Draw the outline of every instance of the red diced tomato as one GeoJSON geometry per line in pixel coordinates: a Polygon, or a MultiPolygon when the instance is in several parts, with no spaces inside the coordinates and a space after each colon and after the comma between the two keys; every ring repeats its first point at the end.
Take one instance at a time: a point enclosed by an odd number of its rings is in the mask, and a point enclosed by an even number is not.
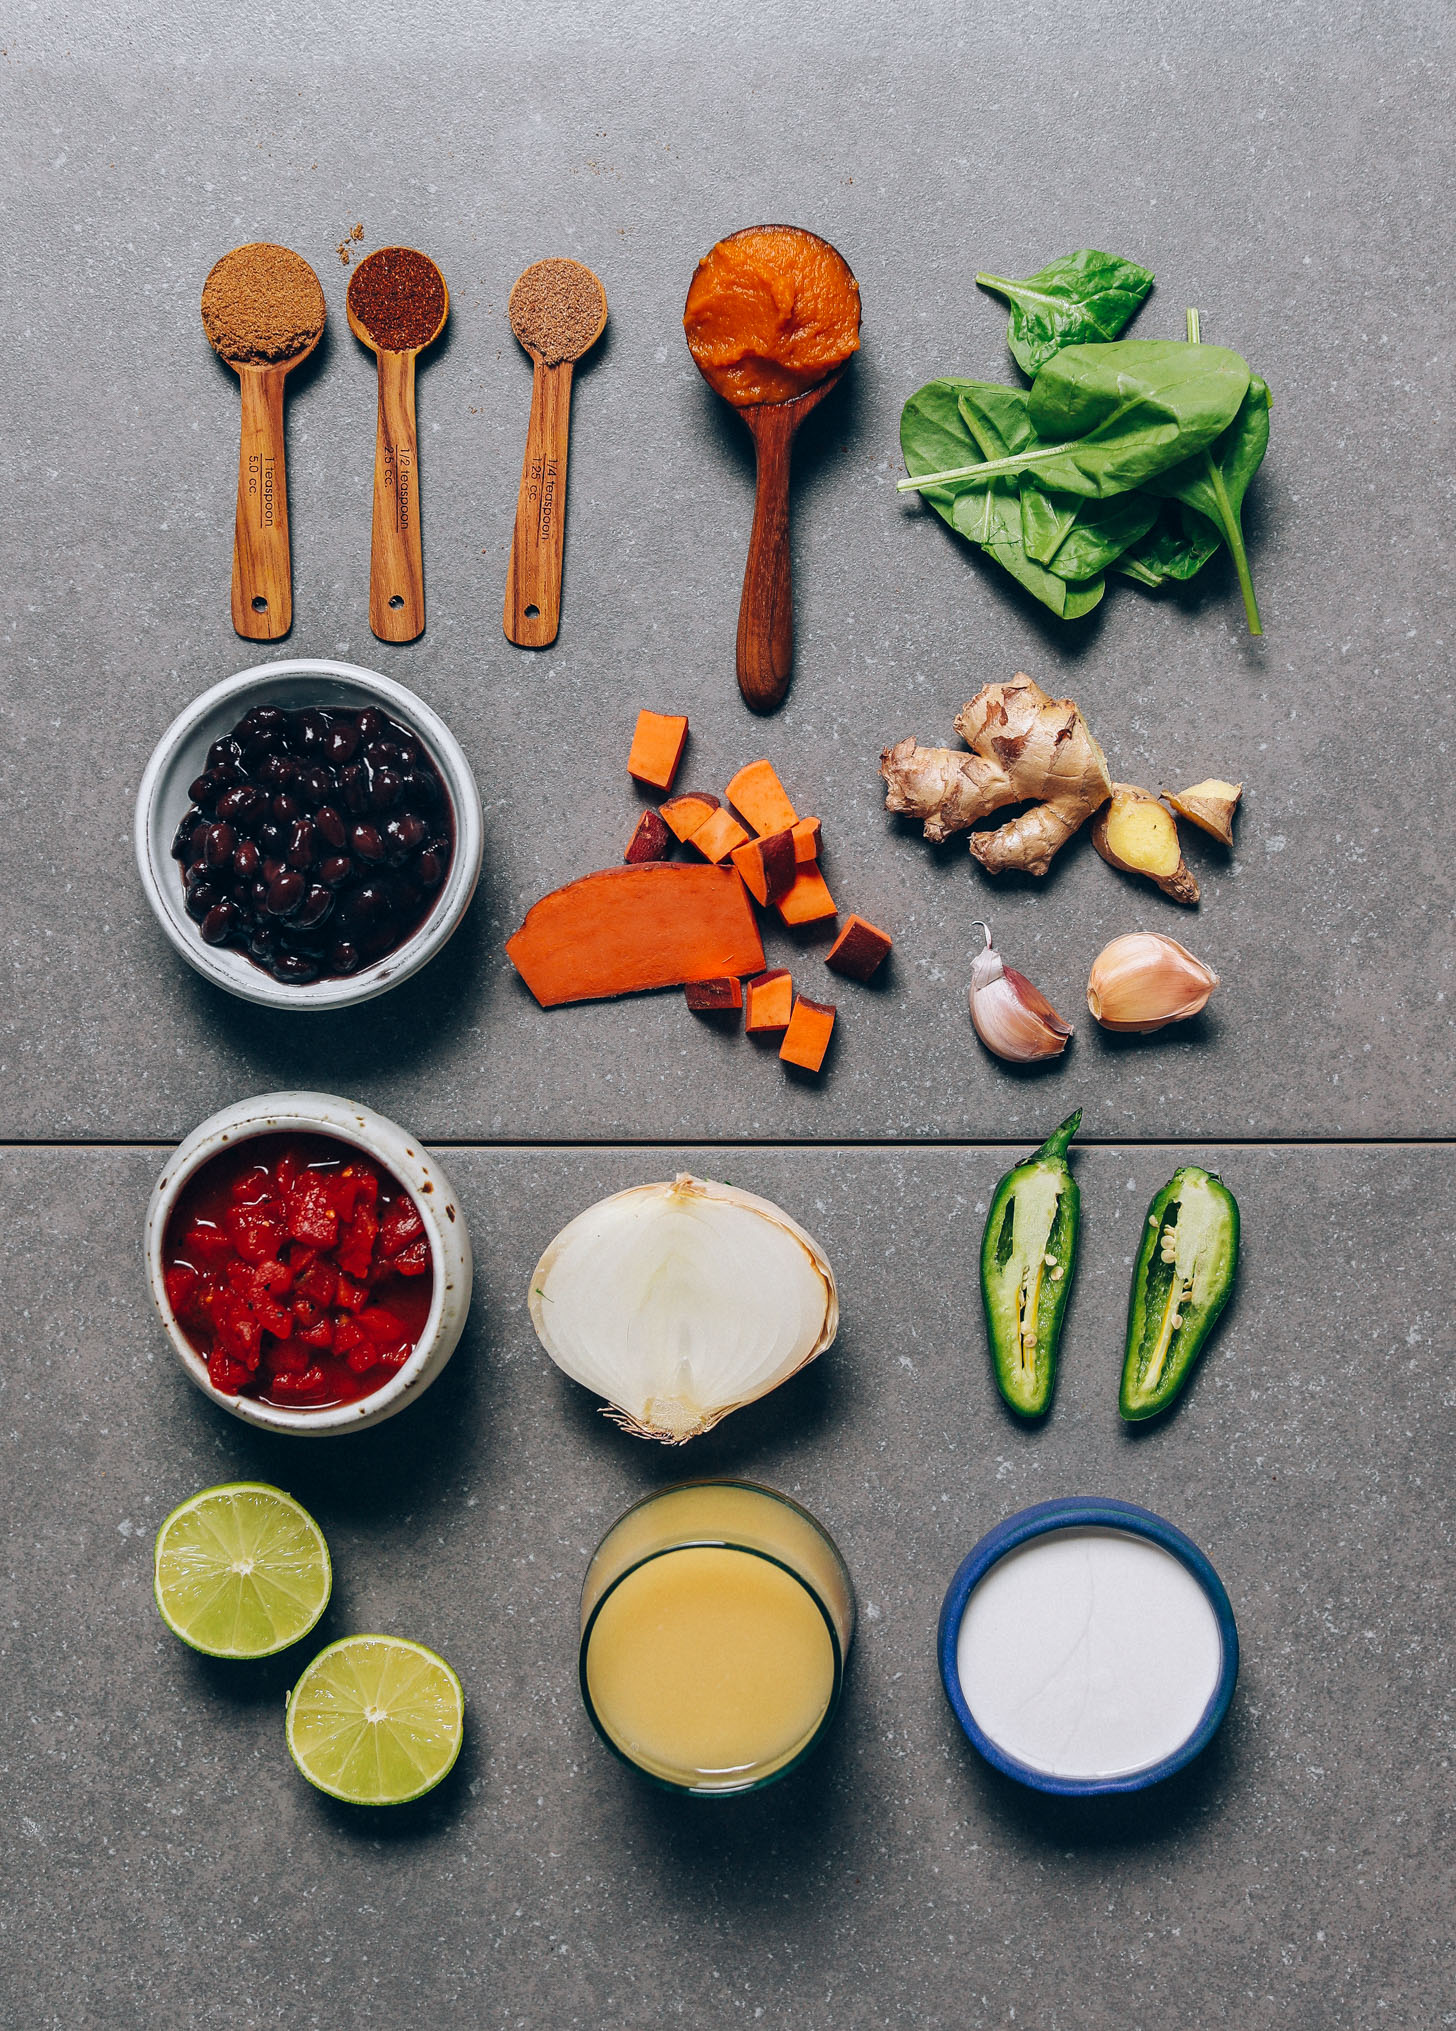
{"type": "Polygon", "coordinates": [[[216,1330],[226,1352],[234,1355],[251,1369],[256,1368],[259,1357],[263,1328],[245,1303],[233,1298],[219,1303],[216,1313],[216,1330]]]}
{"type": "Polygon", "coordinates": [[[382,1306],[371,1306],[360,1313],[358,1323],[377,1345],[395,1344],[404,1334],[403,1322],[387,1308],[382,1306]]]}
{"type": "Polygon", "coordinates": [[[301,1374],[310,1364],[311,1357],[308,1350],[292,1342],[276,1345],[267,1356],[270,1373],[275,1377],[281,1374],[301,1374]]]}
{"type": "Polygon", "coordinates": [[[278,1256],[284,1239],[282,1227],[269,1214],[268,1209],[243,1206],[230,1209],[226,1217],[228,1233],[238,1254],[247,1262],[258,1263],[278,1256]]]}
{"type": "Polygon", "coordinates": [[[379,1246],[381,1254],[388,1259],[396,1256],[407,1246],[423,1234],[423,1223],[416,1207],[410,1199],[400,1196],[389,1209],[380,1225],[379,1246]]]}
{"type": "Polygon", "coordinates": [[[169,1304],[177,1317],[183,1319],[189,1317],[201,1289],[201,1277],[196,1268],[185,1262],[178,1262],[165,1272],[164,1282],[169,1304]]]}
{"type": "Polygon", "coordinates": [[[390,1266],[401,1275],[408,1277],[422,1274],[430,1267],[430,1253],[428,1239],[424,1235],[405,1248],[395,1258],[390,1266]]]}
{"type": "Polygon", "coordinates": [[[320,1308],[307,1298],[302,1296],[293,1298],[291,1309],[293,1318],[299,1327],[306,1329],[316,1324],[320,1316],[320,1308]]]}
{"type": "Polygon", "coordinates": [[[208,1374],[214,1388],[224,1393],[234,1394],[249,1380],[250,1371],[245,1363],[220,1350],[214,1350],[208,1360],[208,1374]]]}
{"type": "Polygon", "coordinates": [[[373,1342],[354,1319],[346,1316],[336,1319],[334,1333],[334,1350],[342,1355],[364,1346],[372,1348],[373,1342]]]}
{"type": "Polygon", "coordinates": [[[353,1277],[363,1279],[369,1272],[379,1223],[371,1206],[361,1205],[350,1222],[344,1237],[335,1252],[339,1268],[353,1277]]]}
{"type": "Polygon", "coordinates": [[[397,1346],[382,1350],[379,1357],[382,1364],[392,1369],[402,1368],[408,1360],[413,1349],[406,1343],[402,1343],[397,1346]]]}
{"type": "Polygon", "coordinates": [[[302,1397],[321,1394],[327,1385],[323,1369],[315,1363],[299,1374],[280,1373],[273,1378],[273,1387],[281,1396],[302,1397]]]}
{"type": "Polygon", "coordinates": [[[210,1221],[198,1221],[189,1230],[183,1242],[184,1255],[194,1263],[215,1264],[228,1261],[234,1253],[233,1244],[227,1232],[210,1221]]]}
{"type": "Polygon", "coordinates": [[[287,1193],[288,1231],[293,1238],[317,1249],[332,1249],[337,1238],[338,1223],[324,1178],[314,1171],[303,1172],[287,1193]]]}
{"type": "Polygon", "coordinates": [[[334,1347],[335,1332],[332,1321],[325,1317],[319,1319],[317,1323],[299,1331],[295,1336],[295,1341],[302,1342],[309,1347],[323,1351],[331,1351],[334,1347]]]}
{"type": "Polygon", "coordinates": [[[306,1168],[306,1157],[296,1148],[286,1148],[275,1163],[272,1176],[278,1190],[286,1194],[296,1179],[306,1168]]]}
{"type": "Polygon", "coordinates": [[[276,1298],[280,1298],[288,1294],[295,1284],[295,1273],[291,1265],[279,1259],[270,1259],[259,1264],[254,1271],[255,1287],[276,1298]]]}
{"type": "Polygon", "coordinates": [[[294,1286],[296,1297],[305,1299],[318,1308],[327,1309],[335,1302],[339,1279],[337,1270],[327,1260],[314,1258],[302,1275],[297,1278],[294,1286]]]}
{"type": "Polygon", "coordinates": [[[349,1367],[355,1374],[363,1374],[376,1365],[379,1359],[379,1353],[372,1342],[366,1340],[364,1344],[349,1351],[346,1358],[349,1367]]]}
{"type": "Polygon", "coordinates": [[[343,1311],[356,1311],[363,1308],[368,1302],[368,1292],[365,1286],[343,1275],[339,1275],[334,1304],[343,1311]]]}

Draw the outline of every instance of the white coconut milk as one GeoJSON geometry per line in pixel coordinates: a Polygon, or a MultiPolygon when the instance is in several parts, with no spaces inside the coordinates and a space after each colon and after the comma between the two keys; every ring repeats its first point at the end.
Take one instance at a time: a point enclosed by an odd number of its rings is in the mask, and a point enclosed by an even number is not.
{"type": "Polygon", "coordinates": [[[956,1667],[969,1710],[985,1734],[1006,1753],[1044,1773],[1080,1779],[1126,1774],[1151,1766],[1180,1747],[1194,1731],[1213,1693],[1221,1667],[1222,1644],[1209,1596],[1180,1561],[1148,1539],[1106,1528],[1056,1530],[1031,1540],[990,1567],[971,1593],[959,1630],[956,1667]]]}

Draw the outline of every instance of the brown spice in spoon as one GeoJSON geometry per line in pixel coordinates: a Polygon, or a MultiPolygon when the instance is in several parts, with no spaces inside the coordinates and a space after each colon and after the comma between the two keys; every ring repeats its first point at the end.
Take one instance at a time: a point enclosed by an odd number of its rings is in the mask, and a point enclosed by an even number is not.
{"type": "Polygon", "coordinates": [[[572,259],[544,259],[525,270],[513,287],[508,302],[508,316],[513,332],[523,346],[549,367],[576,359],[589,348],[601,329],[607,309],[601,284],[593,271],[572,259]]]}
{"type": "Polygon", "coordinates": [[[250,243],[222,256],[209,273],[202,292],[201,315],[208,338],[219,354],[231,362],[274,363],[292,358],[317,340],[325,321],[325,298],[317,277],[307,262],[287,248],[271,243],[250,243]]]}
{"type": "Polygon", "coordinates": [[[438,268],[427,257],[408,247],[391,246],[367,256],[354,271],[346,292],[349,310],[380,351],[414,351],[428,344],[439,327],[446,308],[446,293],[438,268]]]}

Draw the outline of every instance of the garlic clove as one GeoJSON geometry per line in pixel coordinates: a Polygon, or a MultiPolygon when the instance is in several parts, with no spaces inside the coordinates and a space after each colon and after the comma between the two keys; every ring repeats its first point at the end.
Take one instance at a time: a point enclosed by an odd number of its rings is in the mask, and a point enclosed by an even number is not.
{"type": "Polygon", "coordinates": [[[969,994],[971,1020],[981,1042],[996,1055],[1010,1062],[1025,1063],[1062,1054],[1074,1029],[1061,1018],[1043,994],[1022,973],[1006,966],[992,945],[989,926],[980,923],[987,943],[972,963],[969,994]]]}
{"type": "Polygon", "coordinates": [[[818,1245],[777,1205],[732,1187],[681,1174],[674,1182],[635,1187],[590,1206],[556,1236],[532,1275],[527,1307],[542,1345],[563,1372],[608,1401],[606,1414],[634,1434],[675,1445],[706,1431],[734,1410],[777,1387],[831,1344],[838,1329],[838,1304],[833,1272],[818,1245]]]}
{"type": "Polygon", "coordinates": [[[1103,1027],[1116,1032],[1149,1033],[1199,1013],[1219,983],[1219,976],[1166,934],[1139,932],[1116,938],[1099,953],[1088,976],[1087,999],[1090,1012],[1103,1027]]]}

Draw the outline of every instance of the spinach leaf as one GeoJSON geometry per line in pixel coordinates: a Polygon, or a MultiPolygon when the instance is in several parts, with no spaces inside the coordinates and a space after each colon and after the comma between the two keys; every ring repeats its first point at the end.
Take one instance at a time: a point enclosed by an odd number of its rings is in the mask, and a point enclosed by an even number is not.
{"type": "MultiPolygon", "coordinates": [[[[906,402],[901,417],[901,446],[907,468],[913,475],[942,466],[983,460],[988,446],[1003,455],[1010,443],[1030,442],[1024,392],[988,384],[948,378],[927,384],[906,402]]],[[[1027,558],[1020,540],[1020,506],[1014,481],[1003,480],[979,489],[931,486],[921,489],[924,497],[953,529],[980,547],[1059,617],[1075,618],[1092,609],[1104,594],[1104,580],[1070,586],[1027,558]]]]}
{"type": "MultiPolygon", "coordinates": [[[[1269,436],[1270,391],[1261,377],[1251,376],[1239,409],[1225,430],[1197,454],[1146,482],[1149,493],[1180,500],[1188,510],[1210,523],[1233,557],[1251,635],[1263,634],[1241,524],[1241,507],[1248,486],[1263,459],[1269,436]]],[[[1200,344],[1197,312],[1189,311],[1189,352],[1197,356],[1209,350],[1200,344]]]]}
{"type": "MultiPolygon", "coordinates": [[[[1027,417],[1039,443],[980,465],[936,469],[927,475],[933,485],[984,485],[1003,474],[1032,473],[1041,487],[1102,499],[1124,492],[1202,451],[1233,421],[1248,389],[1250,372],[1241,357],[1228,349],[1162,341],[1120,341],[1062,349],[1040,370],[1027,398],[1027,417]]],[[[898,484],[903,491],[921,483],[913,477],[898,484]]]]}
{"type": "Polygon", "coordinates": [[[1052,493],[1044,491],[1028,476],[1022,476],[1020,483],[1021,524],[1023,545],[1034,560],[1048,565],[1076,523],[1079,510],[1087,504],[1081,496],[1060,492],[1052,493]]]}
{"type": "Polygon", "coordinates": [[[1153,287],[1154,275],[1137,264],[1090,248],[1056,259],[1037,274],[1021,282],[978,272],[975,282],[1009,301],[1008,346],[1021,369],[1031,377],[1063,346],[1089,341],[1115,340],[1153,287]]]}
{"type": "Polygon", "coordinates": [[[1180,515],[1172,501],[1167,501],[1145,537],[1122,553],[1114,567],[1118,572],[1148,587],[1159,587],[1170,579],[1181,582],[1191,579],[1218,550],[1220,539],[1216,527],[1191,508],[1183,508],[1180,515]]]}
{"type": "Polygon", "coordinates": [[[1132,545],[1146,535],[1158,518],[1158,503],[1147,494],[1137,489],[1106,501],[1084,501],[1073,527],[1050,560],[1049,568],[1056,576],[1078,582],[1105,571],[1132,545]]]}

